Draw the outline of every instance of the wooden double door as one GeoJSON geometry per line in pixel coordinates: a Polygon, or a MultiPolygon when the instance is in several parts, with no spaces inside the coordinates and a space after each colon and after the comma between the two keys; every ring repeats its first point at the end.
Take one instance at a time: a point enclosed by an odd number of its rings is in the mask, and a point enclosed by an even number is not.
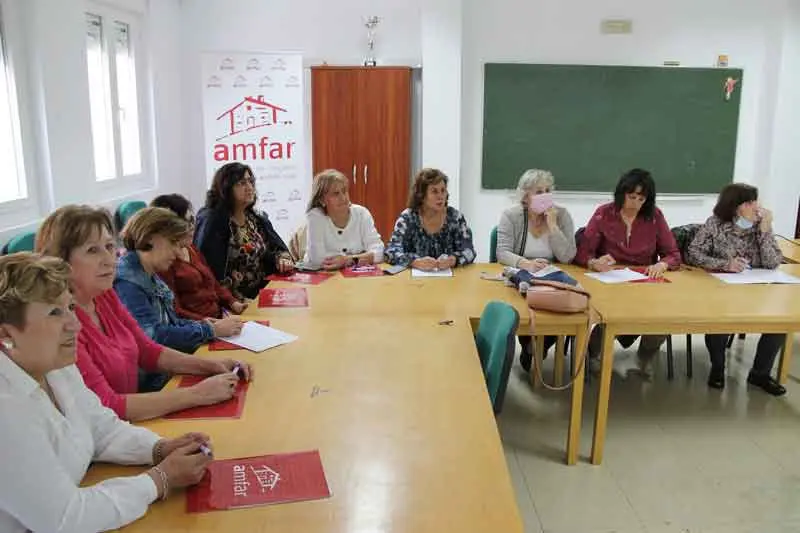
{"type": "Polygon", "coordinates": [[[384,242],[388,241],[397,217],[407,204],[411,175],[411,69],[406,67],[342,67],[320,66],[312,68],[312,122],[313,170],[315,174],[329,168],[337,169],[348,177],[351,201],[369,208],[384,242]]]}

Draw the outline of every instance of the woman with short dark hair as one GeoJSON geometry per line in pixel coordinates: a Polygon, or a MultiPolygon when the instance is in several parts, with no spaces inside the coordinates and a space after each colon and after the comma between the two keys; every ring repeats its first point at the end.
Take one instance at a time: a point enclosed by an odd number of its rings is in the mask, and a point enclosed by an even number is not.
{"type": "MultiPolygon", "coordinates": [[[[712,215],[698,231],[688,250],[688,259],[691,264],[710,270],[733,272],[741,272],[748,268],[775,269],[781,264],[782,256],[772,230],[772,213],[758,204],[758,189],[747,184],[735,183],[724,187],[720,193],[712,215]]],[[[748,383],[758,387],[775,396],[783,395],[787,390],[770,376],[776,356],[786,340],[784,334],[761,334],[754,361],[747,379],[748,383]]],[[[725,385],[725,352],[729,334],[706,334],[705,339],[711,361],[711,369],[708,380],[709,387],[722,390],[725,385]]]]}
{"type": "Polygon", "coordinates": [[[266,214],[255,210],[256,198],[255,179],[251,167],[234,161],[222,166],[215,173],[211,187],[207,193],[205,207],[198,212],[194,243],[204,256],[215,277],[238,298],[255,298],[267,282],[267,277],[273,273],[290,271],[295,267],[286,245],[274,229],[266,214]]]}
{"type": "Polygon", "coordinates": [[[447,205],[448,195],[447,189],[448,177],[438,169],[424,168],[417,173],[411,190],[407,209],[403,211],[397,221],[385,254],[388,262],[394,265],[407,265],[422,270],[444,269],[473,263],[476,257],[472,239],[472,232],[468,225],[464,216],[456,209],[447,205]]]}
{"type": "MultiPolygon", "coordinates": [[[[614,201],[598,207],[586,227],[578,246],[575,262],[594,271],[605,272],[613,269],[616,264],[646,267],[647,275],[653,278],[661,278],[668,269],[677,269],[681,262],[680,251],[664,215],[656,206],[656,185],[649,171],[641,169],[633,169],[621,176],[614,193],[614,201]]],[[[650,376],[650,364],[667,336],[661,335],[642,335],[638,351],[640,373],[650,376]]],[[[589,353],[593,360],[598,359],[602,337],[602,327],[596,327],[590,336],[589,353]]],[[[630,346],[639,336],[625,335],[616,338],[625,347],[630,346]]]]}

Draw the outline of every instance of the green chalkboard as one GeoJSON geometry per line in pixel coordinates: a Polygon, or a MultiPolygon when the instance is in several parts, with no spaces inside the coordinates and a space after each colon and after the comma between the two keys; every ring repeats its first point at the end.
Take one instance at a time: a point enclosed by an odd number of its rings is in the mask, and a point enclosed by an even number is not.
{"type": "Polygon", "coordinates": [[[659,193],[715,193],[733,178],[743,71],[737,69],[511,64],[487,63],[484,72],[484,108],[482,186],[486,189],[514,189],[520,175],[528,168],[549,169],[555,174],[557,189],[564,191],[612,191],[622,173],[637,166],[652,171],[659,193]],[[727,78],[737,80],[729,100],[724,96],[727,78]]]}

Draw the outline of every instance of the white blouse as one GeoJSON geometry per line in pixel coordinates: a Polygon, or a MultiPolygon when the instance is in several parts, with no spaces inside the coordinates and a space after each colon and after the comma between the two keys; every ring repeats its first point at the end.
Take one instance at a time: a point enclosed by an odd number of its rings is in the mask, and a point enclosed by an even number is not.
{"type": "Polygon", "coordinates": [[[545,234],[539,237],[535,237],[529,230],[526,240],[525,248],[522,256],[527,259],[544,259],[551,260],[555,258],[549,240],[549,234],[545,234]]]}
{"type": "Polygon", "coordinates": [[[342,228],[335,226],[330,218],[319,208],[315,208],[307,213],[307,247],[304,262],[313,268],[319,268],[327,257],[342,255],[354,255],[369,252],[373,253],[375,263],[381,263],[383,259],[384,244],[380,235],[376,230],[373,218],[368,209],[362,206],[354,204],[350,208],[350,217],[346,227],[342,228]]]}
{"type": "Polygon", "coordinates": [[[39,384],[4,354],[0,353],[0,533],[40,532],[85,533],[116,529],[143,516],[152,502],[157,498],[157,488],[148,474],[115,478],[84,488],[78,487],[92,461],[122,464],[151,464],[154,444],[161,438],[149,430],[133,426],[120,420],[113,411],[102,406],[95,394],[86,387],[75,365],[52,371],[45,376],[62,411],[59,411],[39,384]]]}

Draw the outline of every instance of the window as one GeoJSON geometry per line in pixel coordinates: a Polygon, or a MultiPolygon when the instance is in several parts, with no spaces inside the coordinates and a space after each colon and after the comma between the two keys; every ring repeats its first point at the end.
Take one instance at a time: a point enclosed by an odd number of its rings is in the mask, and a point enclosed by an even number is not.
{"type": "Polygon", "coordinates": [[[5,42],[2,33],[0,33],[0,203],[28,198],[28,190],[25,176],[20,128],[19,110],[16,95],[16,89],[13,73],[8,61],[5,42]]]}
{"type": "Polygon", "coordinates": [[[124,17],[101,13],[86,13],[86,43],[93,146],[96,180],[105,181],[123,177],[140,175],[142,171],[141,139],[138,97],[135,41],[132,35],[132,22],[124,17]]]}

